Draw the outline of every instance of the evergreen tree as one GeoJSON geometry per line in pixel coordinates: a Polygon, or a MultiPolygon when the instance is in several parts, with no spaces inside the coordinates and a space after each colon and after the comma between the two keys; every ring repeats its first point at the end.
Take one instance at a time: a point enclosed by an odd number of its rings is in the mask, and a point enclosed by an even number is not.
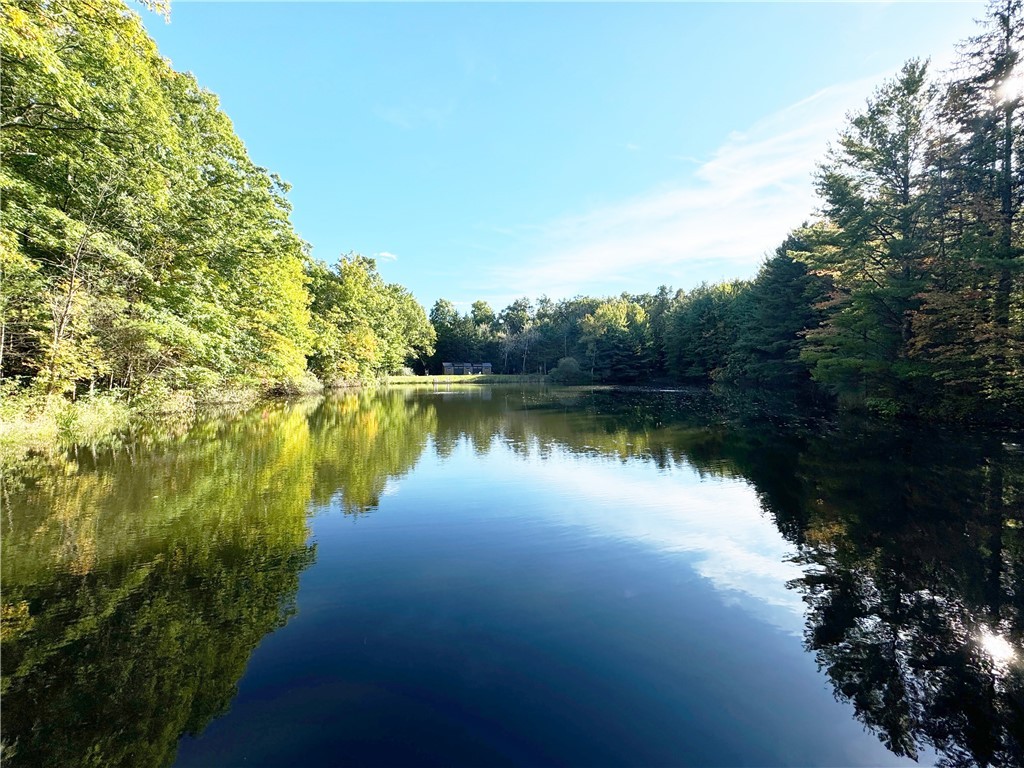
{"type": "Polygon", "coordinates": [[[940,247],[941,258],[935,265],[933,282],[922,292],[922,310],[915,322],[918,333],[915,354],[930,365],[933,381],[941,383],[940,415],[957,417],[984,410],[998,418],[1014,418],[1024,411],[1024,359],[1024,326],[1021,315],[1024,304],[1024,254],[1021,225],[1024,155],[1024,134],[1019,113],[1024,95],[1021,55],[1024,21],[1020,0],[999,0],[990,4],[982,32],[966,43],[953,78],[943,94],[931,161],[934,237],[940,247]]]}
{"type": "Polygon", "coordinates": [[[820,172],[818,183],[829,225],[809,230],[806,236],[814,241],[808,256],[811,267],[832,277],[833,305],[823,328],[810,334],[811,344],[804,358],[813,364],[813,377],[841,395],[886,410],[903,407],[911,398],[912,379],[916,372],[908,358],[913,332],[913,318],[925,270],[925,241],[922,230],[924,197],[925,121],[930,100],[925,63],[910,61],[895,79],[879,88],[861,113],[853,117],[820,172]]]}
{"type": "Polygon", "coordinates": [[[716,370],[724,365],[729,351],[736,341],[736,320],[734,309],[737,299],[748,287],[743,280],[715,285],[703,284],[677,300],[666,325],[665,349],[670,372],[677,378],[685,381],[709,383],[716,370]]]}
{"type": "Polygon", "coordinates": [[[736,340],[726,358],[726,366],[719,372],[718,380],[732,384],[782,390],[806,389],[811,385],[808,362],[800,357],[807,332],[816,328],[821,320],[821,311],[817,308],[824,296],[825,281],[809,273],[805,265],[794,257],[794,253],[806,252],[807,244],[795,235],[791,235],[762,266],[755,280],[736,304],[736,340]]]}

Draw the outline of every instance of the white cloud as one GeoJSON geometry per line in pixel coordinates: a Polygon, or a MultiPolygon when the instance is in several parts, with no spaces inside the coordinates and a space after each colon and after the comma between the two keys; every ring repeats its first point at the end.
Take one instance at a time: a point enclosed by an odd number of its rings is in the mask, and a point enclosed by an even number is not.
{"type": "MultiPolygon", "coordinates": [[[[709,158],[698,162],[688,174],[640,197],[555,220],[536,228],[522,228],[522,247],[537,255],[514,267],[496,266],[490,271],[493,281],[517,294],[563,296],[589,292],[606,293],[622,290],[651,290],[661,282],[687,288],[701,281],[752,276],[764,254],[780,243],[787,233],[814,213],[817,203],[813,186],[813,172],[850,110],[858,108],[882,78],[873,77],[825,89],[761,120],[744,132],[731,134],[709,158]]],[[[678,154],[671,160],[692,159],[678,154]]]]}
{"type": "Polygon", "coordinates": [[[384,261],[394,261],[398,259],[398,256],[395,254],[387,251],[383,251],[374,254],[374,258],[384,261]]]}
{"type": "Polygon", "coordinates": [[[443,129],[454,114],[457,106],[454,98],[440,98],[434,102],[424,101],[420,103],[397,105],[376,105],[373,111],[377,118],[388,124],[405,131],[427,128],[443,129]]]}
{"type": "Polygon", "coordinates": [[[395,127],[405,130],[410,130],[413,126],[413,120],[407,110],[394,106],[377,106],[374,111],[377,117],[383,121],[395,127]]]}
{"type": "Polygon", "coordinates": [[[564,449],[552,448],[543,459],[536,444],[522,462],[509,462],[505,451],[493,452],[488,459],[500,462],[509,482],[532,483],[555,493],[558,503],[529,509],[516,508],[516,515],[537,514],[550,523],[585,529],[596,535],[620,541],[632,541],[662,553],[682,555],[721,595],[724,602],[739,606],[783,630],[798,635],[803,631],[804,607],[800,596],[786,585],[803,574],[793,560],[794,548],[763,513],[755,488],[743,479],[702,478],[686,461],[663,469],[647,462],[610,459],[578,455],[564,449]]]}

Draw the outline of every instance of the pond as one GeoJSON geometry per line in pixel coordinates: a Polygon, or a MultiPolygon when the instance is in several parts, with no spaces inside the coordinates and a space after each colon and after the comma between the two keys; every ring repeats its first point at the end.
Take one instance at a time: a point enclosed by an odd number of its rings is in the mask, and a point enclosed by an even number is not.
{"type": "Polygon", "coordinates": [[[1019,438],[843,424],[779,426],[735,415],[707,393],[444,386],[353,392],[201,419],[188,427],[143,426],[115,441],[32,457],[2,471],[3,745],[9,766],[409,765],[868,766],[923,764],[1024,765],[1024,451],[1019,438]]]}

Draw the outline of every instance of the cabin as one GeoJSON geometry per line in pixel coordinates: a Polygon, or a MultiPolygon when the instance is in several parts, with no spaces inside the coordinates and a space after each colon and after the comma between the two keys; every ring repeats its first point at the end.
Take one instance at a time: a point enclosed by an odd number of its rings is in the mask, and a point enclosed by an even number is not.
{"type": "Polygon", "coordinates": [[[479,363],[463,362],[459,363],[447,362],[442,362],[443,375],[459,375],[482,374],[488,375],[492,373],[492,364],[489,362],[479,363]]]}

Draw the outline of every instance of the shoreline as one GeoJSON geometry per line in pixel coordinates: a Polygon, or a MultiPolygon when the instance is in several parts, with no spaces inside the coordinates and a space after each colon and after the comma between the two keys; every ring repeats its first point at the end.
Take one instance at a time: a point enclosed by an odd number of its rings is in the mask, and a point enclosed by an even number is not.
{"type": "MultiPolygon", "coordinates": [[[[348,391],[394,387],[433,387],[507,385],[551,386],[557,388],[617,389],[625,392],[706,393],[725,403],[737,394],[714,393],[711,388],[701,387],[602,383],[598,384],[564,385],[539,374],[479,374],[475,375],[392,376],[366,382],[353,381],[314,386],[261,388],[253,387],[226,387],[208,391],[168,390],[143,392],[130,396],[124,390],[88,393],[71,401],[62,395],[45,395],[30,391],[0,390],[0,468],[23,459],[30,453],[42,453],[79,444],[97,444],[145,423],[178,423],[179,427],[189,427],[199,416],[231,411],[248,411],[262,404],[291,402],[348,391]]],[[[959,422],[889,418],[839,407],[832,415],[833,419],[851,418],[876,427],[917,424],[921,428],[958,429],[1016,437],[1024,433],[1019,425],[979,421],[959,422]]],[[[754,400],[757,393],[747,392],[754,400]]]]}

